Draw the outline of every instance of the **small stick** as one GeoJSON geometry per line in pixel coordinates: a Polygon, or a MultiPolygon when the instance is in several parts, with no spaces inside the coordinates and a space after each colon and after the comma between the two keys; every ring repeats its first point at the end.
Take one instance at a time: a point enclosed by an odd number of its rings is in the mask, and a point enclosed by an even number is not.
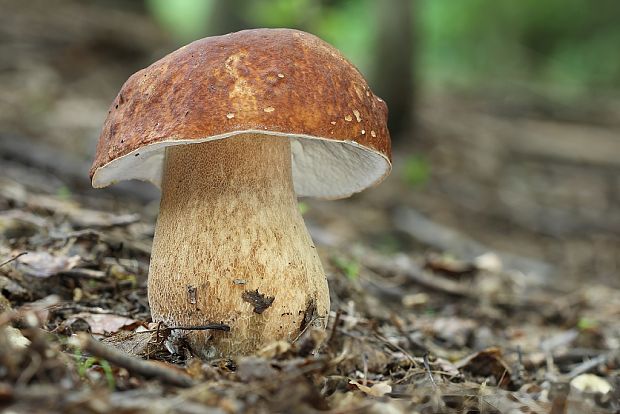
{"type": "Polygon", "coordinates": [[[333,323],[329,338],[326,342],[326,345],[332,344],[331,343],[335,336],[336,335],[337,327],[340,321],[342,313],[342,310],[339,308],[336,313],[333,323]]]}
{"type": "Polygon", "coordinates": [[[229,332],[231,329],[229,325],[223,324],[206,324],[208,325],[196,326],[181,326],[169,327],[166,329],[171,330],[199,330],[197,331],[204,330],[218,330],[226,332],[229,332]]]}
{"type": "Polygon", "coordinates": [[[598,366],[606,363],[611,357],[611,353],[607,353],[585,361],[577,366],[569,372],[566,376],[568,379],[572,379],[580,375],[588,372],[592,370],[598,366]]]}
{"type": "Polygon", "coordinates": [[[316,316],[308,323],[307,323],[303,330],[291,341],[292,344],[296,343],[305,333],[311,326],[313,326],[315,321],[322,318],[323,317],[317,316],[316,316]]]}
{"type": "Polygon", "coordinates": [[[437,385],[435,381],[431,371],[428,357],[429,357],[429,354],[430,353],[426,352],[423,357],[423,362],[424,366],[427,371],[429,377],[432,384],[433,388],[437,388],[437,385]]]}
{"type": "Polygon", "coordinates": [[[137,332],[135,333],[141,333],[164,332],[174,330],[195,330],[199,331],[204,330],[217,330],[227,332],[231,330],[230,326],[225,324],[212,324],[193,326],[185,326],[163,327],[160,328],[161,323],[159,323],[157,329],[145,330],[137,332]]]}
{"type": "Polygon", "coordinates": [[[363,364],[363,374],[364,376],[363,381],[363,385],[366,386],[367,386],[368,373],[368,355],[365,353],[362,354],[363,364]]]}
{"type": "Polygon", "coordinates": [[[145,378],[157,378],[166,383],[181,387],[190,387],[194,385],[194,381],[188,376],[184,374],[177,373],[175,369],[156,364],[136,358],[96,340],[91,335],[84,333],[79,333],[76,337],[78,345],[84,350],[115,365],[125,368],[130,372],[141,376],[145,378]]]}
{"type": "Polygon", "coordinates": [[[449,279],[432,274],[424,270],[412,261],[407,259],[404,263],[401,261],[388,261],[377,255],[366,254],[361,260],[364,266],[381,275],[386,274],[401,274],[406,277],[409,281],[426,288],[446,293],[455,296],[469,298],[478,298],[478,293],[473,291],[469,286],[459,282],[455,282],[449,279]]]}
{"type": "Polygon", "coordinates": [[[421,350],[428,354],[430,352],[426,345],[417,340],[414,340],[405,330],[397,316],[393,312],[390,315],[390,320],[395,327],[396,327],[398,331],[407,341],[411,351],[417,350],[421,350]]]}
{"type": "Polygon", "coordinates": [[[7,264],[12,263],[10,262],[14,261],[20,257],[27,254],[29,252],[21,252],[13,257],[1,263],[0,262],[0,267],[2,267],[7,264]]]}

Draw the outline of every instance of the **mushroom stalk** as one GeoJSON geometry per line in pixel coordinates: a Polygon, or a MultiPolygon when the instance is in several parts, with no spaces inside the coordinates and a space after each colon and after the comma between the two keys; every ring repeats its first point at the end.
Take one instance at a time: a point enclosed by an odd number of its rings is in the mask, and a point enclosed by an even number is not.
{"type": "Polygon", "coordinates": [[[200,326],[212,323],[224,323],[231,327],[230,332],[208,331],[183,331],[192,349],[205,357],[248,354],[275,340],[292,340],[309,324],[325,326],[329,308],[329,293],[325,276],[317,253],[298,208],[292,181],[290,139],[257,134],[245,134],[234,137],[198,144],[168,147],[166,151],[160,210],[155,231],[148,281],[148,292],[153,320],[162,322],[169,326],[200,326]]]}

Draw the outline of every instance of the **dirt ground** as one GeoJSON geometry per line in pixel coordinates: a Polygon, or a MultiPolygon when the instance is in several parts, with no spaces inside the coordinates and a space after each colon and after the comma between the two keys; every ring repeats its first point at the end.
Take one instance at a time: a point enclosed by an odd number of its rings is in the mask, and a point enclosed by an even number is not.
{"type": "Polygon", "coordinates": [[[610,101],[577,110],[546,102],[505,98],[431,95],[419,100],[415,135],[401,138],[394,152],[394,173],[382,184],[350,199],[337,201],[302,200],[305,219],[329,278],[332,310],[326,332],[308,329],[292,343],[273,343],[254,356],[203,361],[181,344],[173,351],[169,345],[170,330],[151,323],[146,291],[149,255],[158,205],[156,190],[133,182],[98,192],[89,188],[87,172],[106,109],[125,77],[164,53],[151,45],[167,43],[153,23],[137,13],[116,11],[112,19],[101,19],[98,7],[67,1],[55,18],[42,18],[45,2],[6,2],[0,15],[0,274],[0,411],[8,413],[255,413],[269,412],[470,413],[620,413],[620,215],[619,104],[610,101]],[[425,181],[413,183],[410,169],[417,154],[423,154],[430,168],[425,181]]]}

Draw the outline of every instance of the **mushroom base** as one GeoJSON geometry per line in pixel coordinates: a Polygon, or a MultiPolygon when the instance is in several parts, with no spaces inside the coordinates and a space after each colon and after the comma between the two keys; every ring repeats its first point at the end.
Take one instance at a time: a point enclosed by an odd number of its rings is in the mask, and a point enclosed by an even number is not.
{"type": "Polygon", "coordinates": [[[192,349],[204,357],[213,357],[249,354],[276,340],[294,340],[308,324],[325,327],[329,310],[329,293],[326,278],[314,245],[306,229],[298,208],[292,180],[290,142],[284,138],[254,134],[238,136],[208,143],[171,147],[166,150],[160,210],[154,237],[148,284],[148,293],[153,319],[169,326],[202,326],[212,323],[223,323],[230,326],[230,331],[173,331],[186,336],[192,349]]]}

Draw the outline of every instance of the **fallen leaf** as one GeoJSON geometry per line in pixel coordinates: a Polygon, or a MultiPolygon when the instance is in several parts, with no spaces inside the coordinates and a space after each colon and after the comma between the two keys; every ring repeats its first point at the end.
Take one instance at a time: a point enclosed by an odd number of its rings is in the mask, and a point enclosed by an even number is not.
{"type": "Polygon", "coordinates": [[[282,341],[277,341],[269,344],[258,351],[257,355],[264,358],[271,359],[284,354],[290,350],[291,346],[290,342],[282,341]]]}
{"type": "Polygon", "coordinates": [[[436,358],[434,362],[440,369],[444,373],[452,377],[457,377],[461,375],[459,371],[455,365],[451,362],[445,359],[441,358],[436,358]]]}
{"type": "Polygon", "coordinates": [[[369,395],[373,397],[382,397],[386,394],[392,392],[392,386],[385,382],[378,382],[369,387],[354,380],[350,380],[348,384],[354,385],[361,391],[365,394],[369,395]]]}
{"type": "Polygon", "coordinates": [[[502,354],[500,349],[496,347],[491,347],[468,356],[457,362],[455,365],[458,369],[469,372],[474,375],[485,377],[492,376],[496,379],[497,383],[500,387],[505,388],[511,383],[511,372],[509,367],[506,362],[502,359],[502,354]]]}
{"type": "Polygon", "coordinates": [[[143,326],[140,326],[133,331],[120,330],[109,337],[102,339],[102,342],[106,343],[128,354],[139,357],[147,357],[159,351],[164,351],[163,341],[157,341],[157,333],[148,329],[143,326]]]}
{"type": "Polygon", "coordinates": [[[446,255],[430,254],[426,256],[426,267],[436,272],[437,272],[452,276],[463,276],[472,275],[477,270],[475,265],[471,263],[453,258],[446,255]]]}
{"type": "Polygon", "coordinates": [[[392,387],[385,382],[379,382],[372,385],[371,387],[361,384],[354,380],[350,380],[349,384],[355,385],[357,388],[366,394],[375,397],[381,397],[388,393],[392,392],[392,387]]]}
{"type": "Polygon", "coordinates": [[[113,314],[98,314],[83,312],[71,316],[66,322],[66,324],[70,325],[80,319],[86,321],[90,327],[92,334],[97,334],[102,335],[111,333],[115,333],[123,329],[130,329],[142,323],[139,321],[122,316],[113,314]]]}
{"type": "Polygon", "coordinates": [[[49,277],[58,273],[69,270],[77,266],[81,259],[79,256],[66,256],[62,255],[54,256],[47,252],[29,252],[26,254],[21,256],[15,260],[16,268],[28,275],[43,278],[49,277]]]}
{"type": "Polygon", "coordinates": [[[583,374],[576,377],[570,381],[570,387],[581,393],[606,394],[612,390],[612,386],[604,379],[600,377],[593,374],[583,374]]]}
{"type": "Polygon", "coordinates": [[[29,346],[31,342],[30,340],[23,336],[20,330],[10,326],[6,326],[3,333],[6,337],[8,341],[9,346],[10,346],[14,349],[23,349],[29,346]]]}

